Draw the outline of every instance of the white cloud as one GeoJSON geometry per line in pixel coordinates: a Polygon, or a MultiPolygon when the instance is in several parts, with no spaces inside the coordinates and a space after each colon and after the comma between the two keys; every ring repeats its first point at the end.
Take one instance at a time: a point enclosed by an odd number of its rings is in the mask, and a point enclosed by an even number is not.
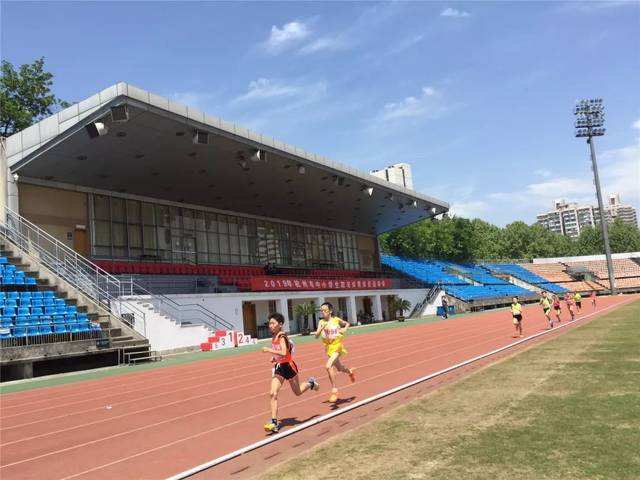
{"type": "Polygon", "coordinates": [[[632,128],[636,129],[640,129],[640,119],[636,120],[632,125],[632,128]]]}
{"type": "Polygon", "coordinates": [[[349,48],[352,44],[342,35],[334,37],[324,37],[317,39],[305,46],[299,49],[297,53],[304,55],[314,53],[325,50],[325,51],[338,50],[349,48]]]}
{"type": "Polygon", "coordinates": [[[285,85],[266,78],[260,78],[249,83],[247,92],[240,96],[235,98],[231,103],[236,103],[250,101],[255,101],[292,96],[300,93],[300,87],[291,85],[285,85]]]}
{"type": "Polygon", "coordinates": [[[185,92],[178,92],[168,93],[163,96],[174,100],[184,105],[195,108],[205,109],[210,101],[218,95],[215,93],[206,93],[190,91],[185,92]]]}
{"type": "Polygon", "coordinates": [[[422,88],[420,95],[418,97],[410,96],[398,102],[387,103],[378,117],[382,120],[392,120],[411,117],[436,117],[444,113],[447,109],[443,102],[443,94],[431,87],[426,86],[422,88]]]}
{"type": "Polygon", "coordinates": [[[463,11],[459,10],[449,7],[442,11],[441,11],[440,15],[446,17],[454,17],[456,18],[467,17],[471,15],[466,11],[463,11]]]}
{"type": "Polygon", "coordinates": [[[534,174],[543,178],[548,178],[550,177],[552,173],[550,170],[542,168],[543,169],[538,169],[534,171],[534,174]]]}
{"type": "Polygon", "coordinates": [[[294,21],[286,24],[279,28],[275,25],[272,26],[269,38],[263,43],[263,47],[270,53],[278,53],[288,49],[306,39],[311,33],[311,31],[307,24],[298,21],[294,21]]]}
{"type": "Polygon", "coordinates": [[[470,218],[479,218],[485,214],[489,210],[489,206],[486,202],[479,200],[474,201],[460,202],[455,202],[451,204],[450,209],[450,213],[457,216],[461,217],[470,218]]]}

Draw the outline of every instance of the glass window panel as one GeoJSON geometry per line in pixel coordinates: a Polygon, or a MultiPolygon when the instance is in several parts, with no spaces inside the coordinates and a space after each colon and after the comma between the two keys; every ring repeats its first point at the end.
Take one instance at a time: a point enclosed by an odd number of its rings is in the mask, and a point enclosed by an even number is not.
{"type": "Polygon", "coordinates": [[[166,250],[171,250],[171,230],[168,228],[158,228],[158,245],[159,249],[166,250]]]}
{"type": "Polygon", "coordinates": [[[96,256],[103,256],[110,257],[111,255],[111,247],[101,247],[97,246],[93,248],[94,254],[96,256]]]}
{"type": "Polygon", "coordinates": [[[103,220],[110,220],[110,216],[109,197],[105,196],[98,195],[94,195],[94,214],[96,219],[103,220]]]}
{"type": "Polygon", "coordinates": [[[126,231],[125,224],[117,223],[113,223],[113,243],[114,247],[126,247],[127,243],[126,231]]]}
{"type": "Polygon", "coordinates": [[[201,211],[197,211],[196,213],[195,211],[195,226],[197,230],[201,231],[205,231],[206,229],[206,224],[205,213],[201,211]]]}
{"type": "Polygon", "coordinates": [[[155,225],[154,210],[154,205],[149,203],[142,203],[142,216],[143,224],[148,225],[155,225]]]}
{"type": "Polygon", "coordinates": [[[230,216],[228,217],[227,217],[229,232],[230,235],[237,235],[238,233],[238,229],[237,218],[235,217],[230,216]]]}
{"type": "Polygon", "coordinates": [[[230,235],[229,237],[230,251],[231,254],[238,255],[240,252],[240,248],[239,237],[230,235]]]}
{"type": "Polygon", "coordinates": [[[208,234],[208,250],[210,255],[213,254],[218,254],[219,252],[219,247],[218,236],[216,233],[210,234],[212,233],[208,234]]]}
{"type": "Polygon", "coordinates": [[[155,207],[156,213],[156,225],[166,227],[170,226],[170,211],[169,207],[159,205],[155,207]]]}
{"type": "Polygon", "coordinates": [[[115,198],[111,197],[111,205],[112,221],[117,222],[126,222],[125,201],[119,198],[115,198]]]}
{"type": "Polygon", "coordinates": [[[127,228],[128,236],[129,248],[142,248],[142,231],[140,225],[133,225],[129,224],[127,228]]]}
{"type": "Polygon", "coordinates": [[[145,226],[143,231],[144,243],[144,247],[145,251],[149,250],[154,252],[157,247],[156,242],[156,231],[154,227],[150,226],[145,226]]]}
{"type": "Polygon", "coordinates": [[[238,234],[245,236],[248,235],[247,221],[243,218],[239,218],[237,219],[238,223],[238,234]]]}
{"type": "Polygon", "coordinates": [[[219,238],[219,245],[220,253],[223,254],[228,254],[229,252],[229,243],[228,236],[220,233],[219,238]]]}
{"type": "Polygon", "coordinates": [[[246,237],[239,237],[240,249],[241,254],[246,255],[250,254],[249,253],[249,239],[246,237]]]}
{"type": "Polygon", "coordinates": [[[218,232],[223,233],[228,233],[228,229],[227,218],[225,215],[218,215],[218,232]]]}
{"type": "Polygon", "coordinates": [[[196,242],[197,252],[200,253],[208,253],[207,234],[206,232],[200,232],[200,231],[196,233],[196,242]]]}
{"type": "Polygon", "coordinates": [[[175,229],[180,229],[182,225],[182,216],[179,208],[175,207],[170,207],[170,211],[171,227],[175,229]]]}
{"type": "Polygon", "coordinates": [[[213,213],[206,213],[206,228],[208,232],[217,232],[217,215],[213,213]]]}
{"type": "Polygon", "coordinates": [[[184,230],[193,230],[195,227],[194,217],[194,213],[193,210],[189,209],[182,209],[182,213],[183,225],[184,230]]]}
{"type": "Polygon", "coordinates": [[[111,227],[110,222],[106,221],[100,221],[96,220],[94,223],[94,239],[95,245],[100,246],[111,246],[111,227]]]}
{"type": "Polygon", "coordinates": [[[127,222],[130,224],[140,224],[141,222],[140,203],[132,200],[127,200],[126,204],[127,208],[127,222]]]}

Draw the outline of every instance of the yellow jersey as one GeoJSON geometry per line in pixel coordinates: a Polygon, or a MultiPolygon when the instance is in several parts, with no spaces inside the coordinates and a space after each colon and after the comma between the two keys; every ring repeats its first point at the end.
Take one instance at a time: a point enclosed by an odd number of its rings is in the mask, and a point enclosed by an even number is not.
{"type": "Polygon", "coordinates": [[[511,304],[511,309],[512,315],[521,315],[522,309],[521,304],[519,303],[512,304],[514,303],[511,304]]]}
{"type": "Polygon", "coordinates": [[[328,321],[324,320],[320,320],[322,325],[323,321],[326,325],[321,334],[324,345],[327,346],[338,344],[342,342],[343,335],[340,331],[342,327],[340,326],[341,319],[338,317],[331,317],[328,321]]]}

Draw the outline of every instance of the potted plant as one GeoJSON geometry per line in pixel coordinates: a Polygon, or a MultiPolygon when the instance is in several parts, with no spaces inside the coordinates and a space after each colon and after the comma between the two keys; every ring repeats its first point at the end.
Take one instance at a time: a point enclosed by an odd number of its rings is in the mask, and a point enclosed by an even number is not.
{"type": "Polygon", "coordinates": [[[303,318],[303,325],[301,329],[301,335],[310,335],[310,330],[308,324],[309,316],[314,315],[316,310],[314,304],[306,302],[296,305],[294,308],[294,312],[296,316],[303,318]]]}
{"type": "Polygon", "coordinates": [[[401,314],[396,318],[400,322],[404,322],[405,318],[403,313],[411,309],[411,302],[405,299],[398,297],[394,297],[391,303],[391,308],[393,309],[394,315],[399,312],[401,314]]]}

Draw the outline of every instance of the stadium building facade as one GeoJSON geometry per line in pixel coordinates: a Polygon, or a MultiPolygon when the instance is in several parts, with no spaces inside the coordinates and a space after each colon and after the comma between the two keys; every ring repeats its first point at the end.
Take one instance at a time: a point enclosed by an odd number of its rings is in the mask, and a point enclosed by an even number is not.
{"type": "MultiPolygon", "coordinates": [[[[294,312],[297,303],[331,301],[352,324],[362,318],[377,320],[393,317],[387,301],[396,294],[415,303],[422,301],[427,292],[421,285],[410,285],[382,270],[377,238],[381,233],[448,212],[449,204],[241,127],[125,83],[118,83],[4,140],[1,200],[12,210],[114,275],[130,275],[156,289],[163,289],[177,302],[197,302],[216,312],[236,328],[258,336],[267,336],[263,325],[270,310],[283,311],[291,331],[301,329],[294,312]],[[180,279],[180,294],[159,286],[166,278],[180,279]],[[214,279],[211,292],[201,292],[197,287],[205,279],[214,279]],[[195,288],[185,287],[191,281],[195,288]]],[[[169,326],[154,334],[149,320],[144,331],[160,349],[181,348],[192,340],[177,341],[169,326]]]]}

